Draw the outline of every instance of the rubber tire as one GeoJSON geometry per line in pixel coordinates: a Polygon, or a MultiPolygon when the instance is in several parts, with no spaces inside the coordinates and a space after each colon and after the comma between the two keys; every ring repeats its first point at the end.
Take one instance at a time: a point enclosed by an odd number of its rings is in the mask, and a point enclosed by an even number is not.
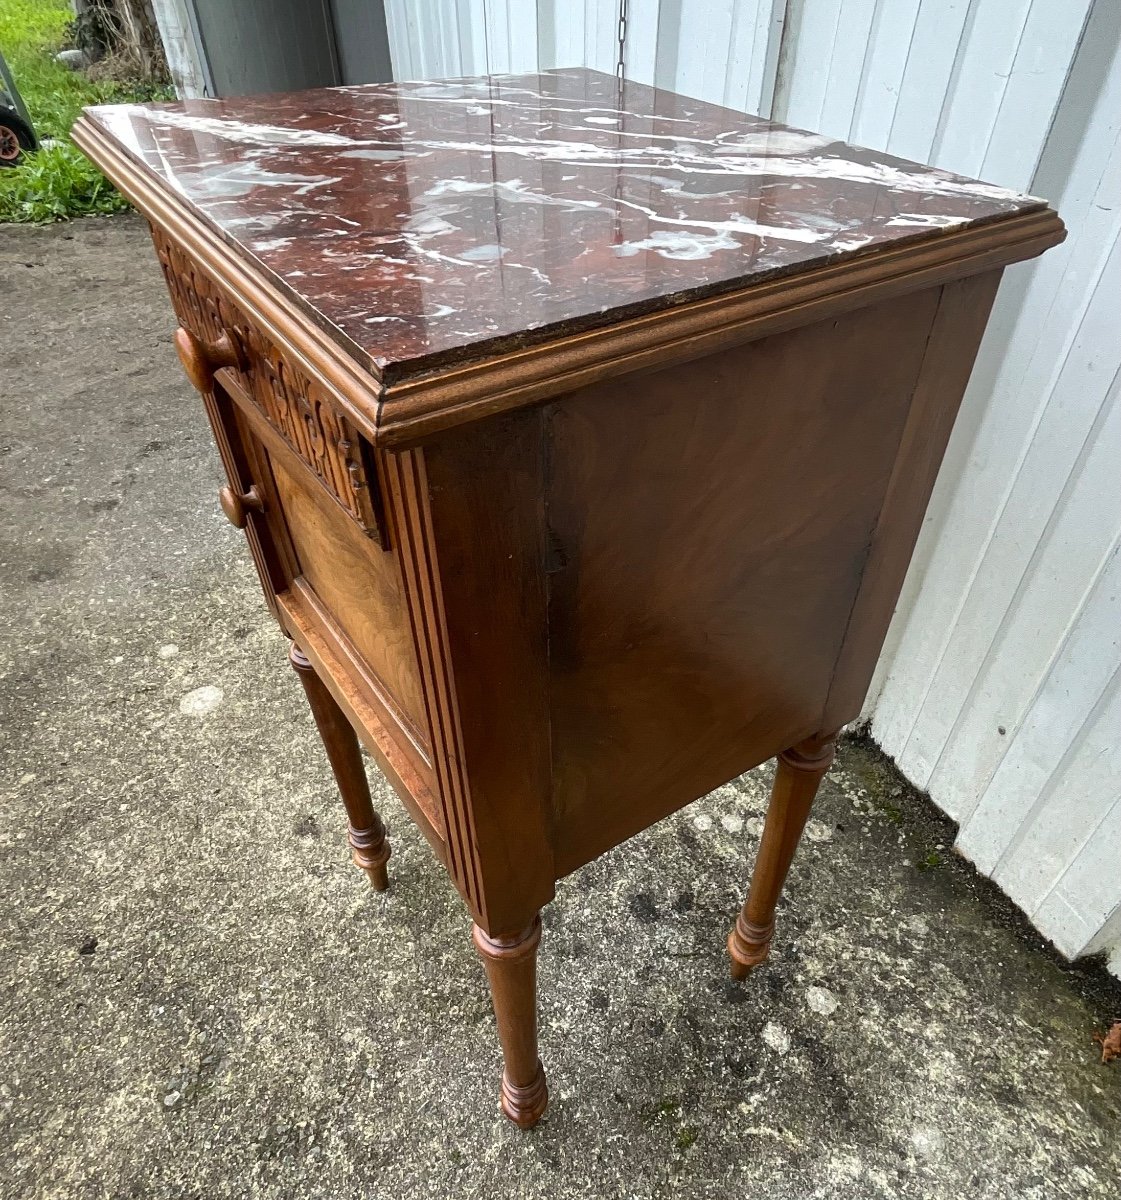
{"type": "Polygon", "coordinates": [[[12,132],[15,136],[20,148],[20,153],[14,158],[0,159],[0,166],[17,166],[22,159],[24,153],[35,149],[36,145],[35,139],[31,130],[19,115],[15,111],[0,104],[0,127],[5,127],[12,132]]]}

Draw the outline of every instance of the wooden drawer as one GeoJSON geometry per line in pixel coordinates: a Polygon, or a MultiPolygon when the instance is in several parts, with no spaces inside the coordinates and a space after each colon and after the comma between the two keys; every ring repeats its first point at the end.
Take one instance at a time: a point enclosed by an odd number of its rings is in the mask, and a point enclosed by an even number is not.
{"type": "Polygon", "coordinates": [[[264,515],[271,539],[282,548],[287,564],[286,588],[295,588],[313,608],[327,629],[346,638],[376,683],[394,717],[407,728],[413,740],[427,745],[425,709],[418,668],[396,555],[377,546],[326,497],[300,459],[278,440],[261,438],[262,429],[244,392],[227,387],[237,406],[242,435],[254,438],[268,496],[264,515]]]}

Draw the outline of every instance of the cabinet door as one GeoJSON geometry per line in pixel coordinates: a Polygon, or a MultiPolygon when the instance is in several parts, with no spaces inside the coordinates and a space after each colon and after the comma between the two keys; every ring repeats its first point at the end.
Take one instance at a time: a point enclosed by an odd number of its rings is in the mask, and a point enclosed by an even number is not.
{"type": "Polygon", "coordinates": [[[225,435],[244,464],[238,475],[239,486],[256,489],[255,505],[244,528],[260,542],[267,573],[262,580],[284,595],[286,608],[294,605],[373,696],[389,725],[401,733],[427,767],[429,759],[427,721],[416,656],[395,549],[375,539],[325,486],[320,471],[310,465],[269,422],[257,402],[229,373],[220,372],[215,388],[216,404],[225,435]]]}

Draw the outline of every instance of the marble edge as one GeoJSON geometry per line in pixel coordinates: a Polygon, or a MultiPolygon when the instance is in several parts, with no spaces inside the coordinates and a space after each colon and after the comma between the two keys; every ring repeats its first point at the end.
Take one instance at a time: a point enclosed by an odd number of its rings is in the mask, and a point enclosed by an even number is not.
{"type": "Polygon", "coordinates": [[[832,261],[792,276],[780,276],[740,289],[709,296],[537,344],[510,349],[503,355],[453,364],[385,384],[379,428],[382,445],[404,444],[451,426],[553,397],[608,377],[692,358],[732,345],[781,332],[869,304],[1013,264],[1038,255],[1066,238],[1066,230],[1056,211],[1046,205],[962,229],[945,231],[942,237],[843,262],[832,261]]]}

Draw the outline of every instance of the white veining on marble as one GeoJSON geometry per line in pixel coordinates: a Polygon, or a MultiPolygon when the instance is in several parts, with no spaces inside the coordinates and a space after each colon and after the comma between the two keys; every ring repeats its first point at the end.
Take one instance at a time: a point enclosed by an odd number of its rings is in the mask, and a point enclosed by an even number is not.
{"type": "Polygon", "coordinates": [[[203,190],[209,199],[225,199],[245,196],[262,187],[287,190],[295,195],[304,196],[313,191],[340,182],[342,176],[308,175],[287,171],[270,170],[257,161],[250,160],[234,164],[221,164],[191,168],[181,171],[172,179],[185,194],[203,190]]]}
{"type": "Polygon", "coordinates": [[[708,229],[728,233],[737,233],[765,239],[770,238],[799,243],[823,242],[830,238],[836,226],[825,228],[790,227],[753,221],[737,213],[722,221],[710,221],[697,218],[672,217],[659,213],[655,209],[630,201],[618,199],[617,203],[622,207],[638,211],[655,223],[708,229]]]}
{"type": "Polygon", "coordinates": [[[674,234],[668,231],[654,231],[645,239],[624,242],[613,249],[619,257],[629,257],[643,250],[651,250],[665,259],[694,260],[707,258],[719,250],[734,250],[739,248],[739,244],[729,233],[705,235],[674,234]]]}
{"type": "Polygon", "coordinates": [[[500,181],[472,181],[460,179],[442,179],[424,192],[425,197],[438,197],[446,195],[462,195],[472,193],[487,193],[511,202],[550,205],[568,209],[591,208],[601,208],[602,201],[591,199],[586,200],[553,196],[541,191],[537,191],[520,179],[500,181]]]}
{"type": "Polygon", "coordinates": [[[1012,191],[846,144],[823,135],[789,128],[626,83],[620,105],[614,79],[584,70],[543,74],[329,89],[297,96],[153,106],[122,105],[99,108],[97,119],[139,158],[306,301],[313,312],[381,360],[417,358],[513,334],[665,302],[674,295],[741,286],[781,271],[796,271],[902,239],[923,237],[1041,205],[1012,191]]]}
{"type": "MultiPolygon", "coordinates": [[[[543,139],[521,142],[420,137],[409,142],[409,156],[430,152],[493,156],[514,156],[534,162],[554,162],[574,166],[596,165],[612,169],[627,169],[655,159],[660,170],[750,178],[805,179],[875,185],[914,194],[998,200],[1022,200],[1021,193],[994,185],[961,179],[932,167],[905,169],[886,162],[865,163],[823,152],[839,144],[834,140],[793,130],[737,134],[736,140],[695,138],[625,129],[626,119],[644,124],[645,117],[618,111],[623,128],[610,132],[620,139],[650,139],[670,145],[618,145],[543,139]]],[[[400,155],[400,143],[334,133],[161,111],[161,123],[238,143],[277,149],[288,146],[379,150],[400,155]]],[[[117,109],[126,114],[135,105],[117,109]]]]}
{"type": "Polygon", "coordinates": [[[886,224],[890,227],[949,228],[963,223],[962,218],[944,214],[900,213],[888,220],[886,224]]]}
{"type": "MultiPolygon", "coordinates": [[[[250,123],[217,116],[206,116],[167,108],[159,111],[159,124],[220,138],[227,141],[270,148],[289,146],[309,147],[348,146],[356,143],[349,137],[312,130],[285,126],[250,123]]],[[[129,110],[140,111],[144,107],[123,105],[119,109],[127,114],[129,110]]],[[[207,101],[195,101],[201,105],[207,101]]]]}

